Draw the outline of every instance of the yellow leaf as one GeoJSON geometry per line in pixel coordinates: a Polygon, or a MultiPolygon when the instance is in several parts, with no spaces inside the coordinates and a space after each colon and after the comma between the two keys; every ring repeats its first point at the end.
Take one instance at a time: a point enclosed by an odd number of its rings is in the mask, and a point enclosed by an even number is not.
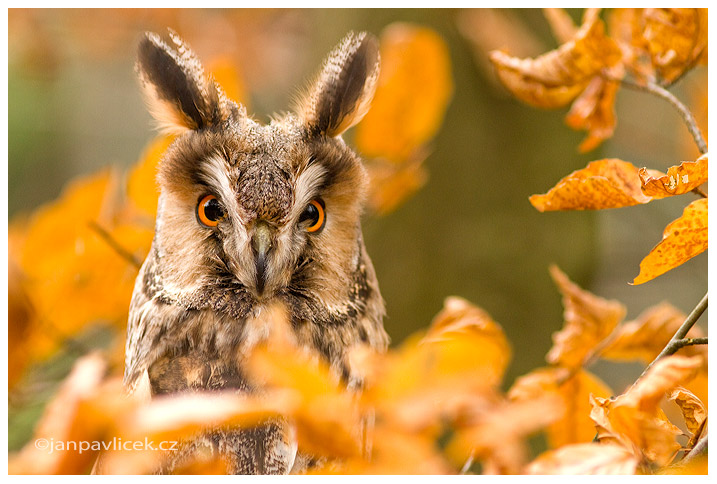
{"type": "Polygon", "coordinates": [[[682,412],[687,428],[691,434],[695,435],[699,430],[706,418],[707,414],[705,407],[698,397],[688,390],[681,387],[676,387],[671,393],[669,398],[679,406],[682,412]]]}
{"type": "Polygon", "coordinates": [[[586,168],[575,171],[561,180],[545,194],[535,195],[530,196],[530,202],[538,211],[571,210],[595,210],[631,206],[648,202],[652,199],[644,195],[641,190],[638,169],[630,163],[617,159],[604,159],[591,162],[586,168]]]}
{"type": "Polygon", "coordinates": [[[561,331],[553,335],[553,346],[545,357],[549,363],[570,368],[577,368],[592,354],[596,346],[608,336],[622,319],[626,312],[625,307],[617,301],[603,299],[583,290],[569,280],[567,276],[555,266],[551,266],[550,273],[563,296],[564,315],[565,325],[561,331]]]}
{"type": "Polygon", "coordinates": [[[145,150],[140,159],[131,170],[128,177],[127,190],[128,197],[138,209],[154,218],[156,214],[159,192],[159,188],[156,182],[157,170],[162,156],[174,139],[174,137],[168,136],[163,136],[155,139],[151,143],[145,150]]]}
{"type": "Polygon", "coordinates": [[[659,403],[668,391],[669,393],[678,386],[682,386],[696,376],[703,362],[702,356],[689,357],[672,355],[658,360],[644,377],[637,381],[635,385],[617,399],[616,404],[633,407],[646,411],[652,411],[657,408],[659,403]]]}
{"type": "Polygon", "coordinates": [[[619,445],[612,444],[583,443],[565,446],[558,449],[545,452],[528,465],[526,469],[526,474],[575,475],[630,475],[636,473],[638,460],[630,451],[619,445]]]}
{"type": "Polygon", "coordinates": [[[699,59],[707,52],[707,9],[703,8],[647,8],[643,12],[645,25],[643,34],[646,40],[653,64],[662,78],[668,82],[676,80],[699,59]]]}
{"type": "Polygon", "coordinates": [[[409,159],[415,150],[426,144],[436,133],[442,122],[445,111],[453,90],[449,50],[444,40],[431,29],[404,23],[394,23],[385,29],[380,40],[381,69],[376,92],[369,111],[356,129],[355,142],[359,150],[368,157],[384,158],[396,163],[401,163],[409,159]]]}
{"type": "Polygon", "coordinates": [[[706,250],[708,246],[708,199],[699,199],[691,203],[685,209],[681,217],[670,223],[663,232],[663,238],[640,263],[640,272],[632,283],[636,285],[649,281],[682,264],[688,260],[698,255],[706,250]]]}
{"type": "Polygon", "coordinates": [[[572,372],[565,368],[552,367],[537,369],[517,379],[508,393],[508,397],[512,400],[521,401],[530,401],[545,395],[555,395],[559,397],[564,411],[561,417],[547,426],[546,430],[549,448],[555,449],[570,444],[592,441],[595,436],[595,427],[593,422],[590,418],[590,395],[606,398],[613,394],[611,389],[596,376],[585,370],[580,370],[572,372]]]}
{"type": "MultiPolygon", "coordinates": [[[[617,360],[631,360],[638,359],[647,364],[655,359],[685,320],[686,315],[673,306],[667,303],[661,303],[644,311],[634,320],[620,325],[615,331],[611,343],[599,354],[603,358],[617,360]]],[[[680,349],[680,353],[684,355],[693,355],[702,354],[706,357],[706,345],[694,345],[680,349]]],[[[690,338],[701,337],[705,335],[698,326],[693,326],[686,336],[690,338]]]]}
{"type": "Polygon", "coordinates": [[[669,168],[667,174],[660,176],[651,176],[645,168],[641,168],[639,174],[642,186],[642,192],[646,195],[656,199],[676,195],[684,194],[694,189],[707,182],[708,178],[708,155],[707,153],[694,162],[683,162],[679,165],[676,165],[669,168]]]}
{"type": "Polygon", "coordinates": [[[591,16],[580,28],[572,39],[558,48],[534,59],[519,59],[498,51],[491,52],[490,58],[496,68],[497,74],[504,86],[514,95],[526,103],[543,108],[555,108],[563,106],[576,97],[602,69],[613,65],[620,60],[621,53],[615,42],[604,35],[604,24],[595,16],[591,16]]]}

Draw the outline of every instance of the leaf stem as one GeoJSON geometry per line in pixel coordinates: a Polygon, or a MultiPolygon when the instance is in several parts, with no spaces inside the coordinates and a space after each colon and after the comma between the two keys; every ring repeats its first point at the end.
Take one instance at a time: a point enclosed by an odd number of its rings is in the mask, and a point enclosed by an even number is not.
{"type": "Polygon", "coordinates": [[[90,228],[96,232],[119,256],[125,259],[138,269],[140,269],[142,264],[131,252],[126,249],[106,230],[94,221],[90,221],[88,224],[90,228]]]}
{"type": "Polygon", "coordinates": [[[656,362],[665,357],[673,354],[683,347],[689,344],[706,344],[707,338],[696,338],[684,339],[689,331],[704,312],[708,305],[708,293],[706,293],[702,299],[687,317],[683,323],[657,357],[652,361],[638,378],[635,383],[644,377],[644,376],[653,366],[656,362]],[[700,341],[699,343],[684,343],[690,341],[700,341]],[[700,342],[704,339],[704,343],[700,342]]]}
{"type": "Polygon", "coordinates": [[[686,125],[696,144],[701,154],[705,154],[708,150],[707,145],[701,132],[691,112],[680,100],[667,90],[661,86],[650,81],[644,83],[640,83],[627,79],[621,79],[622,84],[630,88],[647,92],[657,96],[665,100],[673,106],[678,111],[686,125]]]}

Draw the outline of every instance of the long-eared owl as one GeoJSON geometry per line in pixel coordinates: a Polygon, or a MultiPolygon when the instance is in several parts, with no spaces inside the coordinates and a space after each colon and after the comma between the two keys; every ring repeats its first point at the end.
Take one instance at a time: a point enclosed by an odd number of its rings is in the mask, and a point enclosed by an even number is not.
{"type": "MultiPolygon", "coordinates": [[[[179,392],[225,390],[250,393],[255,390],[242,368],[246,352],[268,336],[267,313],[279,307],[288,321],[287,329],[298,344],[316,351],[349,387],[360,387],[360,379],[352,371],[346,353],[357,343],[384,350],[389,342],[383,326],[384,307],[373,266],[364,246],[360,220],[368,179],[360,158],[342,141],[341,134],[361,120],[369,106],[377,83],[379,68],[378,40],[366,33],[349,33],[330,54],[294,111],[263,125],[249,117],[244,107],[227,98],[186,43],[171,31],[166,38],[150,33],[141,39],[136,67],[150,111],[163,129],[177,136],[160,161],[157,177],[160,190],[154,240],[137,278],[129,312],[124,382],[130,393],[142,388],[153,396],[179,392]]],[[[276,421],[251,428],[209,432],[201,442],[226,459],[234,473],[287,473],[300,461],[284,422],[276,421]]],[[[158,472],[170,472],[175,463],[169,462],[158,472]]]]}

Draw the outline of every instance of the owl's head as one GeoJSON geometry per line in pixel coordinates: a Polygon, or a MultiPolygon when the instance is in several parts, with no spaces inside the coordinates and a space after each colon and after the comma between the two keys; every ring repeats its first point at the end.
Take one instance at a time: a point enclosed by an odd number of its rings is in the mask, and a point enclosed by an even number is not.
{"type": "Polygon", "coordinates": [[[137,70],[152,114],[163,129],[177,135],[161,162],[157,179],[161,190],[154,243],[163,289],[167,295],[179,298],[225,289],[244,290],[257,300],[269,299],[282,292],[311,291],[329,305],[344,300],[362,248],[359,220],[368,178],[359,158],[341,139],[341,134],[362,119],[374,94],[379,68],[378,42],[371,35],[350,33],[327,58],[320,72],[295,110],[263,126],[250,118],[243,107],[228,99],[183,40],[171,31],[167,39],[148,33],[140,43],[137,70]]]}

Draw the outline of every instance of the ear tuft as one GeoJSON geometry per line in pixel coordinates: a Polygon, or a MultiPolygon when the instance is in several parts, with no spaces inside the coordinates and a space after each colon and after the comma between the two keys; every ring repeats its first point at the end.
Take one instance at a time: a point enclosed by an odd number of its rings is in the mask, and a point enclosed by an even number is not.
{"type": "Polygon", "coordinates": [[[363,32],[356,34],[351,31],[328,56],[316,80],[311,86],[308,93],[299,107],[299,114],[310,131],[332,137],[339,135],[360,121],[368,110],[376,88],[380,65],[378,42],[374,36],[363,32]]]}
{"type": "Polygon", "coordinates": [[[205,77],[202,65],[190,48],[175,32],[170,30],[168,42],[155,33],[146,33],[139,45],[136,69],[142,85],[150,112],[159,123],[162,130],[176,134],[188,130],[197,130],[217,123],[228,116],[229,109],[225,96],[213,80],[205,77]]]}

